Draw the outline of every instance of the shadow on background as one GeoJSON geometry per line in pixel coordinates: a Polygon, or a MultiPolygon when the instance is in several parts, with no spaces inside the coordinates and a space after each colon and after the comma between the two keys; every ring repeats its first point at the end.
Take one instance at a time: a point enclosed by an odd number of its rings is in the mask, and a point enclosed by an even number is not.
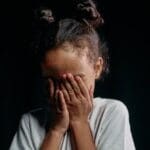
{"type": "MultiPolygon", "coordinates": [[[[149,66],[148,62],[149,58],[149,51],[150,45],[148,40],[149,36],[148,31],[149,27],[148,20],[150,16],[148,12],[148,4],[143,2],[139,3],[135,0],[131,1],[121,1],[117,0],[115,1],[103,0],[97,3],[105,20],[105,26],[104,28],[107,39],[109,43],[111,60],[110,59],[111,68],[110,66],[111,73],[105,78],[104,82],[97,82],[95,94],[97,96],[119,99],[127,105],[129,111],[131,127],[135,143],[137,150],[144,150],[148,149],[149,141],[149,136],[148,132],[149,128],[148,116],[149,110],[149,66]]],[[[1,105],[1,132],[2,145],[0,149],[7,150],[18,125],[21,115],[27,111],[45,104],[45,101],[43,100],[42,83],[40,76],[37,72],[38,68],[35,63],[33,52],[28,49],[29,40],[31,33],[31,27],[32,19],[31,15],[34,8],[41,4],[41,2],[36,0],[28,2],[24,0],[16,4],[17,1],[12,1],[2,5],[2,13],[1,28],[0,63],[1,68],[0,71],[0,79],[1,95],[0,99],[1,105]]],[[[61,13],[65,15],[70,11],[70,6],[67,10],[62,2],[58,1],[57,3],[57,11],[63,10],[61,13]]],[[[56,4],[52,3],[53,8],[56,7],[56,4]]],[[[68,3],[69,1],[63,0],[68,3]]],[[[49,1],[49,3],[53,0],[49,1]]]]}

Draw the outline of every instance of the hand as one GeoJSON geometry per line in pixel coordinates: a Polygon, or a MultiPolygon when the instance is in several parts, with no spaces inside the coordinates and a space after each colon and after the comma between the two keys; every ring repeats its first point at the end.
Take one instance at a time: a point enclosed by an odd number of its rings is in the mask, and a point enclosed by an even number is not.
{"type": "Polygon", "coordinates": [[[87,87],[83,81],[80,76],[75,76],[74,78],[72,74],[66,74],[64,75],[63,76],[63,83],[61,83],[61,90],[62,90],[69,113],[69,123],[72,124],[76,122],[87,122],[88,120],[88,116],[92,109],[93,105],[92,99],[93,93],[89,91],[87,87]]]}
{"type": "Polygon", "coordinates": [[[58,86],[56,86],[56,92],[54,86],[54,82],[50,79],[49,78],[50,92],[50,97],[51,111],[51,115],[54,120],[52,126],[51,126],[54,131],[60,132],[64,134],[68,128],[69,124],[69,112],[68,112],[64,97],[64,96],[61,90],[58,89],[58,86]]]}

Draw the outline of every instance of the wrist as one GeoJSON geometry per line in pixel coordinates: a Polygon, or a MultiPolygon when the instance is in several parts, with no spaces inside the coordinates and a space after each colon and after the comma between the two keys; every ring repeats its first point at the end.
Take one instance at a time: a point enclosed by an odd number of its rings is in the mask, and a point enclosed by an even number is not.
{"type": "Polygon", "coordinates": [[[69,126],[71,127],[69,128],[76,127],[83,127],[89,125],[89,121],[87,120],[78,120],[74,121],[70,121],[69,126]]]}
{"type": "Polygon", "coordinates": [[[54,128],[50,128],[51,135],[52,134],[54,134],[56,136],[63,136],[66,131],[66,130],[54,128]]]}
{"type": "Polygon", "coordinates": [[[52,148],[53,149],[59,149],[59,146],[63,138],[63,133],[57,130],[55,130],[51,128],[49,128],[49,130],[46,136],[45,137],[45,138],[41,146],[40,150],[47,150],[52,148]]]}

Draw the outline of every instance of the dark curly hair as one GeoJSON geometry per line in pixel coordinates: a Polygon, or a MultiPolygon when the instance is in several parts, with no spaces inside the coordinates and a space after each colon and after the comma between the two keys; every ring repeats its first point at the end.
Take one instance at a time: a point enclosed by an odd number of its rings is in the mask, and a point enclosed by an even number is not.
{"type": "Polygon", "coordinates": [[[68,43],[72,45],[72,46],[76,48],[74,49],[79,56],[85,52],[83,49],[88,46],[88,52],[86,52],[89,62],[94,64],[98,57],[100,56],[103,58],[104,62],[103,67],[103,71],[101,77],[109,72],[109,63],[108,48],[106,42],[102,40],[96,31],[96,29],[100,27],[104,22],[104,21],[99,12],[97,11],[95,3],[91,0],[76,0],[74,4],[74,12],[72,16],[72,18],[69,18],[58,20],[54,16],[54,14],[52,14],[52,10],[50,8],[42,7],[36,10],[35,11],[35,16],[34,37],[32,41],[32,47],[35,51],[38,59],[41,63],[43,60],[46,52],[58,47],[62,46],[65,44],[63,43],[68,43]]]}

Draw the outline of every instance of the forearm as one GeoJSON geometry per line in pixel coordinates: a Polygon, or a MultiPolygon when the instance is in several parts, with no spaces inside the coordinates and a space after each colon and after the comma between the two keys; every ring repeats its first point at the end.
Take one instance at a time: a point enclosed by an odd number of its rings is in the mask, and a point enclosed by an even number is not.
{"type": "Polygon", "coordinates": [[[96,150],[96,149],[94,141],[90,127],[89,122],[88,124],[88,120],[87,122],[78,122],[70,124],[70,127],[73,140],[75,145],[75,149],[78,150],[96,150]]]}
{"type": "Polygon", "coordinates": [[[63,133],[55,131],[51,129],[50,129],[45,138],[40,149],[41,150],[50,150],[48,149],[55,150],[59,150],[59,148],[63,135],[63,133]]]}

